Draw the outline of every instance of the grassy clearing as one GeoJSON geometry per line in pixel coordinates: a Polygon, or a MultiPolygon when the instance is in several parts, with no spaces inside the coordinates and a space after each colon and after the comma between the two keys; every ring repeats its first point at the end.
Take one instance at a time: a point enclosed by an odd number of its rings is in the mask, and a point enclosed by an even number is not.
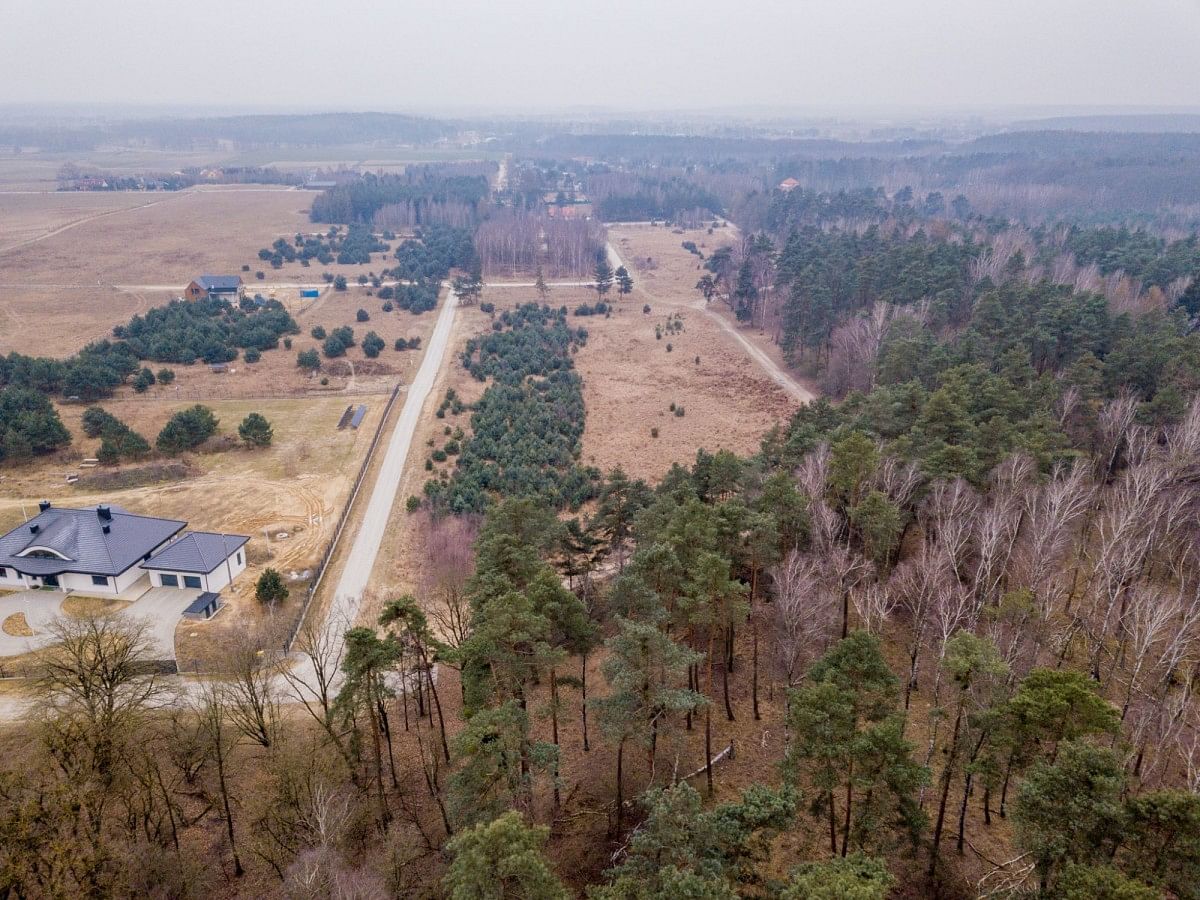
{"type": "Polygon", "coordinates": [[[5,634],[16,637],[31,637],[35,634],[28,624],[24,613],[14,613],[6,618],[3,622],[1,626],[5,634]]]}

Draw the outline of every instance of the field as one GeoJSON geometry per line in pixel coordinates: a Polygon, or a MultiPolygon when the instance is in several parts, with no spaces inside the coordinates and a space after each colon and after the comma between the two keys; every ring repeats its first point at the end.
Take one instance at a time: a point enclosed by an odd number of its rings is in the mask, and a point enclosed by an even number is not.
{"type": "MultiPolygon", "coordinates": [[[[726,224],[709,234],[707,229],[676,229],[644,225],[622,225],[609,227],[609,238],[645,293],[664,303],[674,303],[702,310],[710,320],[717,318],[765,355],[778,368],[786,371],[786,365],[778,342],[780,327],[777,304],[770,305],[775,317],[769,317],[765,328],[738,323],[729,307],[716,298],[706,306],[695,285],[704,273],[702,260],[682,248],[683,241],[692,241],[706,257],[720,246],[734,244],[741,238],[736,226],[726,224]]],[[[794,372],[787,372],[799,392],[816,395],[812,385],[794,372]]]]}
{"type": "Polygon", "coordinates": [[[60,356],[107,334],[115,324],[178,295],[190,280],[201,274],[241,274],[250,293],[257,291],[298,307],[300,284],[326,288],[322,273],[342,274],[353,285],[358,276],[380,271],[393,261],[380,253],[370,265],[301,266],[298,261],[275,271],[257,257],[258,250],[281,238],[316,229],[307,219],[313,192],[266,187],[200,188],[177,193],[0,194],[0,353],[14,350],[60,356]],[[254,273],[265,270],[262,281],[254,273]]]}
{"type": "MultiPolygon", "coordinates": [[[[269,564],[291,579],[295,605],[279,612],[294,615],[307,582],[304,575],[322,556],[393,386],[409,381],[424,351],[394,351],[396,338],[428,340],[435,313],[382,312],[382,302],[351,280],[347,292],[324,289],[319,300],[300,302],[296,287],[272,289],[298,320],[302,333],[291,337],[292,348],[266,351],[253,366],[239,359],[220,375],[204,365],[172,366],[177,379],[138,395],[127,387],[102,405],[152,442],[173,411],[198,402],[213,408],[221,423],[215,447],[174,460],[80,470],[79,461],[95,454],[99,442],[83,435],[80,425],[84,404],[58,403],[60,415],[74,438],[68,450],[0,473],[0,529],[11,528],[43,497],[67,506],[108,502],[145,514],[186,519],[192,528],[250,534],[249,569],[225,594],[229,604],[212,622],[183,624],[177,634],[181,668],[212,664],[223,636],[242,630],[264,614],[252,597],[255,578],[269,564]],[[329,329],[351,325],[359,342],[372,329],[387,342],[378,359],[367,359],[358,345],[313,376],[296,366],[296,352],[321,344],[309,334],[316,325],[329,329]],[[269,450],[251,452],[236,445],[237,424],[252,410],[268,417],[276,435],[269,450]],[[359,402],[369,409],[359,430],[335,428],[346,406],[359,402]],[[368,311],[369,322],[356,321],[359,308],[368,311]],[[81,475],[78,484],[67,484],[67,474],[81,475]]],[[[306,228],[311,193],[271,188],[206,189],[175,194],[133,193],[15,193],[10,182],[0,201],[0,350],[65,357],[137,313],[163,303],[199,273],[237,271],[276,237],[306,228]]],[[[319,273],[297,267],[296,280],[319,281],[319,273]]],[[[342,267],[355,276],[359,267],[342,267]]]]}

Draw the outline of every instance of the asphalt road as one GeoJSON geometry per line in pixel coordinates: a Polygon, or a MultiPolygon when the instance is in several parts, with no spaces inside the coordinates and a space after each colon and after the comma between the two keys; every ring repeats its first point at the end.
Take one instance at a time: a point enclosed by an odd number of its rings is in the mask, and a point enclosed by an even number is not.
{"type": "Polygon", "coordinates": [[[327,628],[334,643],[340,646],[347,624],[354,621],[370,579],[385,533],[421,412],[440,371],[448,345],[458,298],[451,287],[446,296],[420,366],[407,391],[402,409],[393,430],[361,523],[345,561],[328,614],[327,628]]]}

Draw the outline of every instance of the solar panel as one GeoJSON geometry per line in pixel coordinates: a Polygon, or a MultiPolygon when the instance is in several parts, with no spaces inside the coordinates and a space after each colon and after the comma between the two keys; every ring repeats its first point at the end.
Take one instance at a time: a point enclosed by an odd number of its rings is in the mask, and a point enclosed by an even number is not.
{"type": "Polygon", "coordinates": [[[354,411],[354,406],[348,406],[342,415],[338,423],[337,428],[340,430],[344,429],[349,423],[354,411]]]}
{"type": "Polygon", "coordinates": [[[352,428],[357,429],[364,419],[367,409],[366,405],[359,405],[353,416],[350,424],[352,428]]]}

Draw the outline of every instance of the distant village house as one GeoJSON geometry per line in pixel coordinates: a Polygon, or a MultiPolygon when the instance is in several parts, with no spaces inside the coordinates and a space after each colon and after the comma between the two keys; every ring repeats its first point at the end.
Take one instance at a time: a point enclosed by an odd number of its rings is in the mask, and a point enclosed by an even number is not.
{"type": "Polygon", "coordinates": [[[244,284],[242,278],[236,275],[202,275],[190,282],[184,291],[184,297],[189,300],[197,300],[209,297],[222,297],[232,299],[240,298],[244,292],[244,284]]]}

